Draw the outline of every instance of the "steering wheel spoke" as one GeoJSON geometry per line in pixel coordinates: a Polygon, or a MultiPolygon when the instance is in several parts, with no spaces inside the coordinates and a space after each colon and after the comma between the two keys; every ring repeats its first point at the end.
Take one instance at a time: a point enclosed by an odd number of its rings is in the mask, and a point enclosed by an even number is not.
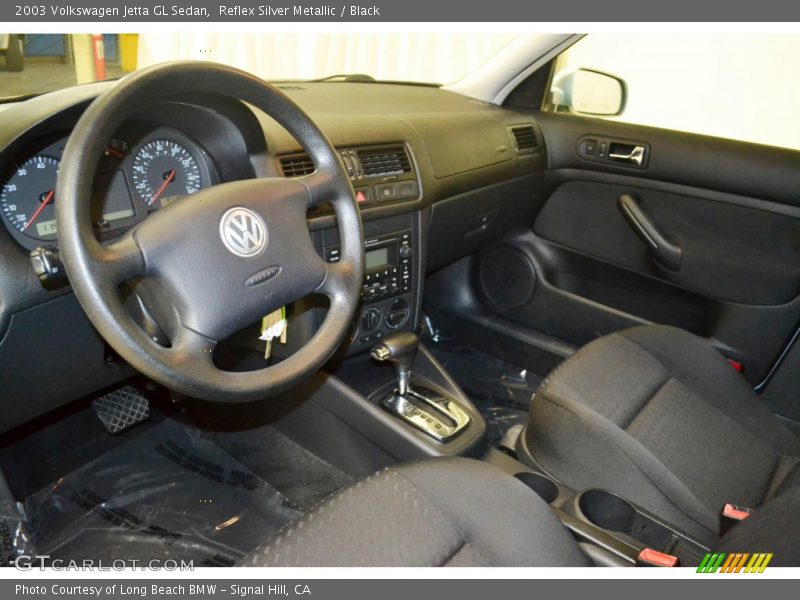
{"type": "Polygon", "coordinates": [[[337,178],[324,171],[317,170],[312,173],[304,176],[298,179],[308,190],[308,208],[312,208],[325,203],[331,203],[336,199],[339,191],[337,188],[337,178]]]}
{"type": "Polygon", "coordinates": [[[198,372],[215,368],[213,362],[213,353],[219,343],[179,323],[172,335],[172,346],[164,351],[169,356],[169,360],[176,369],[188,370],[198,372]]]}
{"type": "Polygon", "coordinates": [[[129,280],[146,274],[146,265],[144,257],[132,234],[128,232],[121,238],[107,245],[99,245],[92,253],[96,268],[101,271],[106,281],[114,285],[119,285],[129,280]]]}
{"type": "Polygon", "coordinates": [[[325,263],[325,275],[324,279],[317,288],[317,292],[327,296],[332,303],[340,298],[346,291],[351,283],[355,275],[353,271],[352,265],[347,262],[336,262],[334,263],[325,263]]]}

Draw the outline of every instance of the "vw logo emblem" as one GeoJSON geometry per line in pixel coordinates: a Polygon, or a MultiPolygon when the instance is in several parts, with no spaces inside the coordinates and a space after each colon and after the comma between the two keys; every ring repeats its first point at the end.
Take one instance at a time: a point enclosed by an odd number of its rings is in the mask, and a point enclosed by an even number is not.
{"type": "Polygon", "coordinates": [[[243,257],[252,257],[259,253],[265,248],[267,240],[267,231],[263,221],[259,215],[248,209],[239,207],[234,207],[225,212],[220,222],[220,236],[227,249],[235,255],[243,257]]]}

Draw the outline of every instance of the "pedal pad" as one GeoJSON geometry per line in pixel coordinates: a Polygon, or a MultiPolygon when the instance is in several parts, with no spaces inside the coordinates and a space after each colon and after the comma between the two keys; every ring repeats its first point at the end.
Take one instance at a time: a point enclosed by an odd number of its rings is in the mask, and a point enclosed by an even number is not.
{"type": "Polygon", "coordinates": [[[108,432],[112,434],[119,433],[149,418],[150,414],[150,406],[149,401],[144,394],[132,386],[125,386],[92,401],[92,408],[108,432]]]}

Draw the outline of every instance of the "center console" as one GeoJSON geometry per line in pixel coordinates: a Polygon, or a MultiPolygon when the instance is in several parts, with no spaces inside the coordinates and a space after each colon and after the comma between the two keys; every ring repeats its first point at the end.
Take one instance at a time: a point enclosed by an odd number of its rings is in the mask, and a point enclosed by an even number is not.
{"type": "MultiPolygon", "coordinates": [[[[358,349],[375,342],[392,331],[401,330],[411,319],[414,290],[413,260],[414,256],[412,228],[375,235],[365,240],[365,271],[361,294],[362,309],[352,336],[351,346],[358,349]]],[[[340,255],[339,244],[324,246],[324,259],[329,262],[338,262],[340,255]]]]}
{"type": "MultiPolygon", "coordinates": [[[[425,268],[427,226],[430,210],[414,210],[382,218],[372,218],[377,207],[407,203],[409,207],[423,196],[422,184],[411,149],[406,143],[385,143],[380,145],[337,148],[353,185],[356,200],[362,210],[365,245],[365,270],[358,309],[348,337],[335,358],[325,368],[326,383],[313,394],[315,400],[397,459],[408,460],[441,455],[479,455],[485,440],[485,423],[479,412],[437,361],[418,341],[414,334],[419,324],[425,268]]],[[[341,261],[339,233],[333,222],[330,207],[321,206],[309,215],[318,226],[312,226],[312,234],[317,251],[328,263],[341,261]]],[[[290,332],[302,333],[302,339],[308,340],[325,317],[325,306],[314,304],[289,312],[290,332]]],[[[279,156],[280,171],[286,178],[305,175],[313,171],[315,165],[305,153],[279,156]]],[[[288,346],[273,352],[292,351],[288,346]]]]}
{"type": "MultiPolygon", "coordinates": [[[[396,331],[412,331],[417,327],[421,303],[425,253],[419,211],[381,219],[365,220],[363,224],[365,241],[365,271],[359,309],[343,352],[351,355],[367,350],[376,342],[396,331]]],[[[338,262],[340,258],[340,247],[337,229],[326,229],[315,233],[319,238],[318,250],[327,262],[338,262]]]]}
{"type": "Polygon", "coordinates": [[[419,340],[415,334],[410,332],[401,332],[389,336],[371,348],[370,356],[378,362],[388,362],[394,366],[397,378],[397,386],[391,388],[380,397],[379,402],[383,407],[402,421],[427,435],[437,442],[444,443],[460,435],[473,419],[457,398],[436,391],[428,387],[412,385],[411,369],[418,351],[419,340]]]}
{"type": "Polygon", "coordinates": [[[628,500],[608,490],[594,489],[575,491],[555,481],[548,475],[517,460],[510,449],[501,450],[493,448],[484,456],[484,460],[517,478],[550,505],[563,523],[575,536],[588,556],[599,566],[674,566],[697,567],[709,550],[707,546],[628,500]]]}
{"type": "MultiPolygon", "coordinates": [[[[337,394],[325,400],[326,408],[344,417],[364,435],[403,461],[429,456],[454,455],[480,455],[485,437],[485,423],[481,415],[433,356],[422,347],[413,333],[419,325],[425,266],[425,232],[422,213],[416,211],[385,218],[364,220],[365,256],[365,272],[359,306],[348,340],[342,346],[338,358],[326,367],[327,373],[352,390],[353,396],[337,394]]],[[[318,251],[328,263],[340,261],[340,243],[337,229],[315,230],[318,251]]]]}

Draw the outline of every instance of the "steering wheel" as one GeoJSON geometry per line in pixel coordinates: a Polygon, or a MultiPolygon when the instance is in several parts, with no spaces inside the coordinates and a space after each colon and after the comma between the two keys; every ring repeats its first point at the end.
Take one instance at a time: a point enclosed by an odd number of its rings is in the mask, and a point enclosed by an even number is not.
{"type": "Polygon", "coordinates": [[[223,402],[247,402],[280,392],[323,366],[349,331],[359,300],[364,258],[363,231],[352,185],[332,145],[307,114],[276,88],[243,71],[208,62],[182,61],[153,66],[126,77],[97,98],[78,120],[63,154],[58,181],[57,223],[61,255],[73,290],[91,322],[116,352],[141,373],[168,387],[194,397],[223,402]],[[109,244],[100,244],[93,231],[90,206],[95,173],[102,150],[121,123],[144,105],[188,92],[220,94],[241,100],[265,112],[288,130],[311,156],[316,172],[299,178],[263,178],[224,183],[194,193],[164,207],[109,244]],[[228,372],[214,365],[213,352],[219,341],[281,307],[312,293],[323,293],[331,302],[325,319],[313,337],[290,357],[269,367],[249,372],[228,372]],[[157,343],[136,323],[121,296],[120,285],[140,277],[154,282],[169,306],[156,319],[171,341],[168,347],[157,343]],[[337,219],[340,241],[340,262],[327,264],[316,252],[306,222],[307,209],[324,202],[332,204],[337,219]]]}

